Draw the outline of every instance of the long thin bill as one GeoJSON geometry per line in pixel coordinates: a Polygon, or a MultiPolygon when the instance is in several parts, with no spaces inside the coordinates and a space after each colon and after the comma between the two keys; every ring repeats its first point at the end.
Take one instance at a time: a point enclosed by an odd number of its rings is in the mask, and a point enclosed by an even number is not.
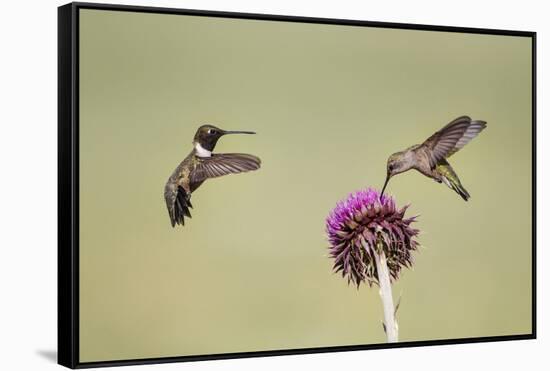
{"type": "Polygon", "coordinates": [[[251,131],[224,131],[224,134],[256,134],[255,132],[251,131]]]}
{"type": "Polygon", "coordinates": [[[391,176],[387,175],[386,179],[381,192],[380,194],[380,198],[382,197],[389,181],[390,177],[391,176]]]}

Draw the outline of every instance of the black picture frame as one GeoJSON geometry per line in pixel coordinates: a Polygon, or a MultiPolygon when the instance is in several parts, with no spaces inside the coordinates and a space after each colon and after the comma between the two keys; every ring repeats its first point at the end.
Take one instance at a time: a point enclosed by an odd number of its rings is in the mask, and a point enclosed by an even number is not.
{"type": "Polygon", "coordinates": [[[179,9],[77,2],[58,7],[58,363],[69,368],[81,368],[162,363],[282,355],[408,347],[532,339],[536,339],[536,32],[441,26],[320,18],[179,9]],[[93,9],[100,10],[214,17],[241,19],[340,25],[479,34],[519,36],[529,38],[532,42],[532,201],[532,330],[530,334],[403,342],[390,344],[378,344],[247,352],[143,359],[128,359],[94,362],[79,362],[79,355],[79,13],[80,9],[93,9]]]}

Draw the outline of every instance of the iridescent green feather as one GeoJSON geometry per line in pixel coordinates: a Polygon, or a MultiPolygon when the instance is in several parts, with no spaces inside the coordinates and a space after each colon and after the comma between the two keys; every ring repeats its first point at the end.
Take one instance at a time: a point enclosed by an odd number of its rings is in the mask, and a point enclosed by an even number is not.
{"type": "Polygon", "coordinates": [[[458,176],[455,172],[451,166],[446,160],[441,160],[437,165],[435,170],[443,177],[443,181],[452,189],[456,192],[466,201],[470,198],[470,196],[466,189],[463,187],[458,176]]]}

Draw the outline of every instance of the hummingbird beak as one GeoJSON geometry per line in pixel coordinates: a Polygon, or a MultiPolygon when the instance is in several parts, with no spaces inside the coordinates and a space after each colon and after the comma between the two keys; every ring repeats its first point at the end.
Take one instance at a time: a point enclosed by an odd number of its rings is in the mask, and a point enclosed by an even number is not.
{"type": "Polygon", "coordinates": [[[229,134],[256,134],[255,132],[251,131],[224,131],[223,133],[224,135],[229,134]]]}
{"type": "Polygon", "coordinates": [[[389,181],[391,177],[390,173],[387,173],[386,179],[383,186],[382,190],[380,194],[380,198],[382,197],[389,181]]]}

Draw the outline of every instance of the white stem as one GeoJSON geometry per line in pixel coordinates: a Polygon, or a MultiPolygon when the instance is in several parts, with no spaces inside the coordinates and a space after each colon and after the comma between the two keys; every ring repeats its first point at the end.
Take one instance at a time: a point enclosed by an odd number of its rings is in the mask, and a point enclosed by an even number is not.
{"type": "Polygon", "coordinates": [[[392,291],[387,260],[383,249],[379,248],[374,255],[378,276],[378,280],[380,288],[380,294],[383,305],[385,330],[387,335],[387,341],[390,343],[398,341],[398,327],[395,318],[395,310],[393,302],[392,291]]]}

